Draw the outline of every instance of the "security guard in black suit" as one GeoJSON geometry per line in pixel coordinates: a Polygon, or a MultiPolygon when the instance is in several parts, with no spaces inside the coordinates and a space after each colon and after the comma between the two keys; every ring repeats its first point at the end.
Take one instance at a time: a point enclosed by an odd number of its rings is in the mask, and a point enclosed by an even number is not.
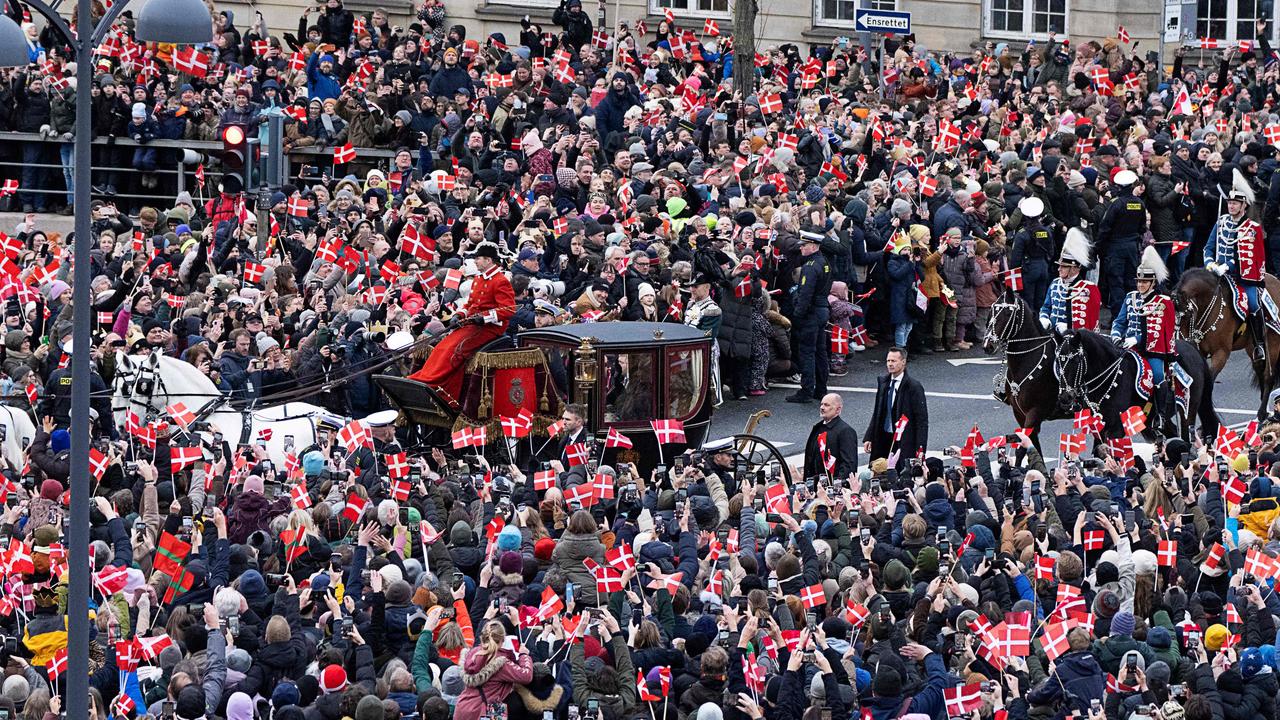
{"type": "Polygon", "coordinates": [[[1133,171],[1123,170],[1116,173],[1111,181],[1116,197],[1108,206],[1100,223],[1096,239],[1102,275],[1104,299],[1113,318],[1119,314],[1127,293],[1136,289],[1136,272],[1139,261],[1141,239],[1147,228],[1147,217],[1145,203],[1133,193],[1138,177],[1133,171]]]}
{"type": "Polygon", "coordinates": [[[801,378],[801,389],[786,398],[787,403],[812,403],[826,394],[829,369],[829,342],[827,330],[829,319],[828,297],[832,284],[830,263],[821,248],[825,235],[801,230],[800,250],[804,261],[800,271],[800,279],[794,290],[792,323],[793,329],[793,346],[798,354],[798,365],[801,378]]]}

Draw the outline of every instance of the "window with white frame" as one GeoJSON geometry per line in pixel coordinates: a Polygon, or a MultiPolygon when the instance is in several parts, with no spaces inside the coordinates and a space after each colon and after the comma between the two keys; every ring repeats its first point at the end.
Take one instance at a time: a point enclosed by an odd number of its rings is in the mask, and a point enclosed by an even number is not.
{"type": "Polygon", "coordinates": [[[1066,34],[1068,5],[1067,0],[984,0],[986,21],[986,33],[992,37],[1047,38],[1049,33],[1066,34]]]}
{"type": "MultiPolygon", "coordinates": [[[[1242,40],[1256,40],[1256,23],[1258,19],[1275,20],[1275,11],[1274,0],[1197,0],[1197,19],[1195,31],[1197,37],[1217,39],[1232,43],[1242,40]]],[[[1274,21],[1270,27],[1275,27],[1274,21]]]]}
{"type": "Polygon", "coordinates": [[[815,24],[821,25],[828,24],[846,26],[854,21],[855,12],[858,7],[877,10],[897,11],[897,0],[814,0],[814,14],[815,24]]]}
{"type": "Polygon", "coordinates": [[[661,15],[664,8],[669,8],[679,15],[680,13],[702,17],[706,16],[717,17],[729,17],[729,0],[650,0],[650,14],[661,15]]]}

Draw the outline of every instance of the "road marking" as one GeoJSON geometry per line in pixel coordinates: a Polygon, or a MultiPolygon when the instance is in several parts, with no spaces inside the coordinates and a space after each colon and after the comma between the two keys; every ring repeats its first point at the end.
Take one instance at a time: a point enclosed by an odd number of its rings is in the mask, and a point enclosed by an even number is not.
{"type": "MultiPolygon", "coordinates": [[[[936,397],[950,397],[956,400],[986,400],[997,402],[996,398],[990,395],[978,395],[968,392],[938,392],[928,388],[924,395],[936,397]]],[[[827,386],[828,391],[835,392],[859,392],[876,393],[876,388],[870,387],[827,386]]],[[[785,383],[771,383],[768,387],[782,387],[800,389],[797,384],[785,383]]]]}
{"type": "Polygon", "coordinates": [[[952,366],[976,365],[1000,365],[1004,360],[1000,357],[983,357],[979,358],[946,359],[952,366]]]}
{"type": "MultiPolygon", "coordinates": [[[[925,390],[927,396],[954,399],[977,400],[988,400],[1001,405],[992,394],[985,394],[963,393],[925,390]]],[[[848,392],[870,394],[877,393],[877,388],[828,385],[828,391],[848,392]]],[[[1214,408],[1218,413],[1248,415],[1256,415],[1256,410],[1232,408],[1214,408]]],[[[799,389],[799,385],[787,383],[772,383],[770,387],[779,388],[799,389]]]]}

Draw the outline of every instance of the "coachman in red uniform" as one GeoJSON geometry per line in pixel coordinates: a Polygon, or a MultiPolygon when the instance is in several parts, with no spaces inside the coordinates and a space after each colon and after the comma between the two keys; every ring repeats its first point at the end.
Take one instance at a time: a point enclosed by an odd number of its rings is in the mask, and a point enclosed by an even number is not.
{"type": "Polygon", "coordinates": [[[459,406],[464,369],[469,358],[482,347],[506,332],[509,319],[513,316],[516,304],[512,285],[498,263],[497,247],[491,243],[482,243],[475,250],[472,257],[480,274],[474,278],[466,304],[454,317],[462,323],[437,344],[421,369],[409,378],[430,385],[441,398],[455,407],[459,406]]]}

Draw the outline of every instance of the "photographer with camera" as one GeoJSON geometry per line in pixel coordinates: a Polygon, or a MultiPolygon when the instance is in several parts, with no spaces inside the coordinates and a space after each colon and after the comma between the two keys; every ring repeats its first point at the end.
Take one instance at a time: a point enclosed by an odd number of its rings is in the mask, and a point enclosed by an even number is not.
{"type": "Polygon", "coordinates": [[[593,27],[591,19],[582,6],[582,0],[561,0],[552,17],[552,22],[560,26],[564,31],[564,43],[570,47],[576,49],[591,42],[593,27]]]}
{"type": "Polygon", "coordinates": [[[317,332],[318,350],[306,355],[298,371],[298,383],[306,385],[319,385],[319,389],[313,397],[313,401],[336,415],[349,416],[353,414],[349,394],[349,383],[338,382],[349,374],[348,352],[349,346],[345,343],[334,342],[330,331],[325,329],[317,332]]]}

